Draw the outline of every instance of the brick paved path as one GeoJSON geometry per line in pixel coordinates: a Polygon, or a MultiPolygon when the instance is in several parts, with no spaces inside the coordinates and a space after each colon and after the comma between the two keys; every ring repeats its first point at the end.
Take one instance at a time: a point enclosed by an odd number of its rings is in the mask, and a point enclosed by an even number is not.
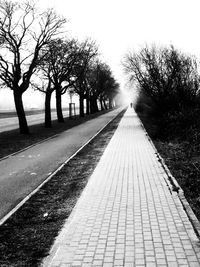
{"type": "Polygon", "coordinates": [[[44,266],[81,266],[102,266],[106,267],[117,266],[145,266],[149,267],[158,266],[200,266],[200,245],[181,203],[175,192],[170,192],[166,182],[167,176],[156,156],[153,147],[146,136],[134,111],[129,108],[121,121],[119,126],[104,153],[89,182],[69,219],[57,239],[48,258],[44,261],[44,266]]]}

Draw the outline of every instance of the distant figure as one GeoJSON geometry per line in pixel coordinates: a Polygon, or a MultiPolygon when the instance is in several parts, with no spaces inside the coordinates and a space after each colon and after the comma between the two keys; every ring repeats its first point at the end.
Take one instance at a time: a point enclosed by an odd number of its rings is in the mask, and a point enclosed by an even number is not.
{"type": "Polygon", "coordinates": [[[133,107],[133,103],[131,101],[130,105],[131,109],[133,107]]]}

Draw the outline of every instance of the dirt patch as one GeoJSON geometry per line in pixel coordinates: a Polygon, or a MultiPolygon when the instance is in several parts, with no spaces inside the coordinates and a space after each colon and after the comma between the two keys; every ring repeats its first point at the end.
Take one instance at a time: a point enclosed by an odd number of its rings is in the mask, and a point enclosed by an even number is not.
{"type": "Polygon", "coordinates": [[[18,266],[35,267],[39,265],[44,257],[47,256],[55,238],[66,220],[70,214],[87,182],[115,131],[125,111],[124,110],[96,137],[82,150],[71,160],[47,183],[34,195],[8,220],[0,228],[0,266],[18,266]]]}

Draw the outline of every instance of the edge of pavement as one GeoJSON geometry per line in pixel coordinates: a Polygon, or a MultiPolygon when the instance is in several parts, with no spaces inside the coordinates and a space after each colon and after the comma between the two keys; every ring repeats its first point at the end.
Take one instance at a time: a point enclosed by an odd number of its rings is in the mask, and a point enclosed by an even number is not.
{"type": "MultiPolygon", "coordinates": [[[[45,184],[57,173],[74,157],[101,132],[105,128],[125,109],[127,109],[127,107],[121,107],[120,109],[119,107],[119,112],[113,116],[110,120],[87,141],[74,153],[68,158],[48,176],[47,176],[45,180],[40,184],[30,193],[23,199],[12,209],[4,216],[0,220],[0,226],[4,224],[20,207],[36,193],[38,192],[41,187],[45,184]]],[[[17,154],[34,146],[41,143],[53,138],[59,134],[57,134],[53,136],[38,142],[25,148],[7,156],[5,157],[7,158],[13,155],[17,154]]]]}
{"type": "Polygon", "coordinates": [[[150,137],[145,128],[142,122],[138,116],[139,119],[142,127],[148,139],[154,150],[158,160],[162,166],[167,176],[167,180],[166,178],[165,181],[172,195],[174,192],[178,197],[188,217],[189,221],[190,221],[195,232],[199,240],[200,240],[200,222],[197,218],[192,209],[190,205],[185,197],[183,189],[181,187],[174,176],[173,176],[171,172],[167,166],[164,159],[162,157],[159,153],[153,142],[150,137]]]}

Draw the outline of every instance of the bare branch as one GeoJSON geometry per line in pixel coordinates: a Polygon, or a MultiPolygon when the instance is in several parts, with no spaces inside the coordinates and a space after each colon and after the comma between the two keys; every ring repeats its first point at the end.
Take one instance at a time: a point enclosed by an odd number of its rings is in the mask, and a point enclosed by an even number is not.
{"type": "Polygon", "coordinates": [[[8,83],[22,92],[26,91],[29,85],[31,77],[39,63],[42,60],[41,51],[59,32],[66,20],[60,17],[51,9],[48,10],[42,13],[38,13],[34,4],[28,1],[22,4],[8,0],[0,0],[0,47],[10,52],[9,56],[3,61],[3,57],[0,58],[2,69],[0,73],[0,79],[5,80],[5,78],[12,74],[13,83],[8,83]],[[9,68],[8,62],[6,66],[6,63],[11,59],[12,61],[12,68],[9,68]],[[40,25],[40,30],[36,29],[36,25],[40,25]]]}

